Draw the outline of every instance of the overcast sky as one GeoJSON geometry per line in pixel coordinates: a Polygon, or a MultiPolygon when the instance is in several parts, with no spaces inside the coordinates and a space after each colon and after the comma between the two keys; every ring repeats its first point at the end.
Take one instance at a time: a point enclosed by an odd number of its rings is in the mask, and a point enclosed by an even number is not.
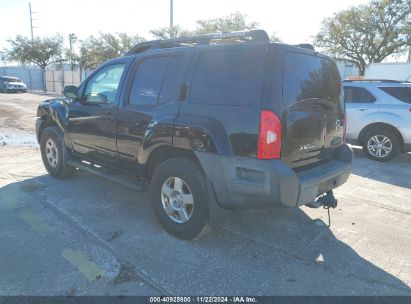
{"type": "MultiPolygon", "coordinates": [[[[63,35],[67,41],[68,33],[74,33],[81,39],[99,32],[117,32],[138,33],[148,39],[152,38],[149,34],[150,29],[169,25],[169,0],[45,0],[31,0],[32,8],[37,14],[32,15],[36,18],[33,25],[39,28],[34,29],[34,36],[47,36],[59,33],[63,35]]],[[[275,31],[284,42],[292,44],[301,43],[312,43],[312,38],[319,30],[321,22],[325,17],[330,17],[333,13],[351,6],[369,2],[361,0],[283,0],[279,1],[257,0],[174,0],[174,24],[178,24],[185,28],[194,28],[196,21],[200,19],[208,19],[220,17],[237,11],[247,14],[249,21],[255,21],[270,34],[275,31]]],[[[0,0],[0,50],[8,46],[6,40],[17,35],[30,36],[29,8],[29,0],[0,0]]]]}

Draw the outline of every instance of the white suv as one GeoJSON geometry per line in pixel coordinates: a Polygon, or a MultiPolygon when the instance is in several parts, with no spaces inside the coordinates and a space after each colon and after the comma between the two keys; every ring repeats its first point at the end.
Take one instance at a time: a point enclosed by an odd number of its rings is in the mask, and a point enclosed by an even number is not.
{"type": "Polygon", "coordinates": [[[399,153],[411,151],[411,83],[404,83],[396,81],[386,80],[344,80],[343,83],[347,117],[346,126],[346,139],[348,143],[364,146],[363,149],[369,158],[381,161],[385,161],[389,160],[399,153]]]}

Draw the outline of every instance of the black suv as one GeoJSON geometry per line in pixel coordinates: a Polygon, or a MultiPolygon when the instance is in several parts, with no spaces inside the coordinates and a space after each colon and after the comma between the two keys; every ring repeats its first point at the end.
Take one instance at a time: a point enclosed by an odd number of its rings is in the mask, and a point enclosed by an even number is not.
{"type": "MultiPolygon", "coordinates": [[[[340,77],[335,64],[331,59],[314,51],[312,47],[305,45],[294,46],[270,42],[264,30],[216,34],[141,43],[135,46],[126,56],[108,61],[95,70],[79,87],[66,87],[63,92],[67,99],[55,99],[41,102],[37,114],[36,131],[44,164],[49,174],[61,178],[70,177],[77,167],[119,181],[119,174],[109,174],[114,170],[137,176],[151,184],[152,202],[160,222],[167,231],[181,239],[190,239],[199,235],[208,225],[220,208],[228,209],[268,207],[335,206],[332,190],[345,182],[350,175],[353,155],[351,150],[344,142],[344,107],[340,77]]],[[[133,187],[138,183],[127,182],[133,187]]]]}

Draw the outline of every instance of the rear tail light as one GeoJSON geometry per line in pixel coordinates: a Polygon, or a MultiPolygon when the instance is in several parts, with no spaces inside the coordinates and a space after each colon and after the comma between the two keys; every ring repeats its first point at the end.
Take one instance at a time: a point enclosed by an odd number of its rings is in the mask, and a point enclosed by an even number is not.
{"type": "Polygon", "coordinates": [[[271,111],[266,110],[262,110],[260,118],[260,125],[257,157],[260,159],[276,159],[280,158],[281,154],[281,132],[282,128],[281,121],[277,115],[271,111]]]}

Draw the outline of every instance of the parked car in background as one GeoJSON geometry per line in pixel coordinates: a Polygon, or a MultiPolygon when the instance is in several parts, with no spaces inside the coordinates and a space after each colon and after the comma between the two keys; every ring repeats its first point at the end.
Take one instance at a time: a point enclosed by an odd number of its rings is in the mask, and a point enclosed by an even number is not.
{"type": "Polygon", "coordinates": [[[27,92],[27,88],[25,83],[20,80],[16,77],[6,76],[0,76],[0,91],[4,93],[19,92],[27,92]]]}
{"type": "Polygon", "coordinates": [[[343,83],[347,117],[346,128],[346,139],[348,143],[361,145],[364,151],[369,158],[380,161],[387,161],[391,159],[399,153],[411,151],[411,83],[388,80],[344,80],[343,83]]]}

